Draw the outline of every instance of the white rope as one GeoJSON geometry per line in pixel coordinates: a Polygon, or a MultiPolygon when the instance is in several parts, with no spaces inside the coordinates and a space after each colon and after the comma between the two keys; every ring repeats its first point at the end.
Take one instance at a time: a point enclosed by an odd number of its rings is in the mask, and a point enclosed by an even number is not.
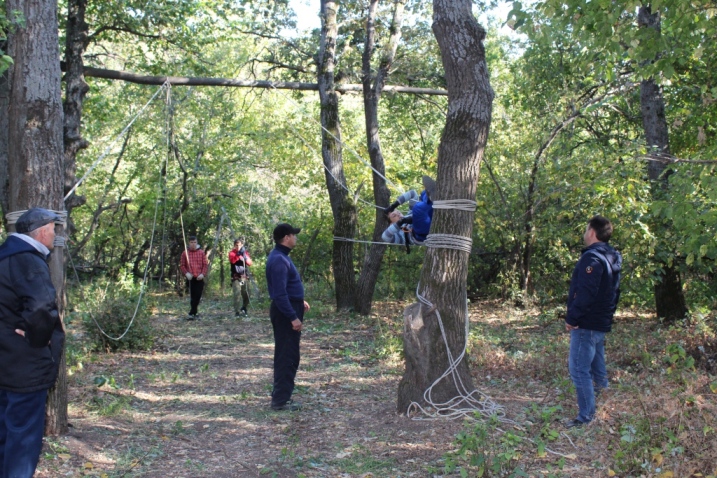
{"type": "Polygon", "coordinates": [[[470,212],[474,212],[476,209],[476,202],[472,200],[457,199],[455,200],[438,200],[432,201],[433,209],[452,209],[470,212]]]}
{"type": "MultiPolygon", "coordinates": [[[[140,291],[135,309],[128,325],[123,333],[117,337],[110,336],[101,326],[95,318],[90,310],[89,315],[102,335],[113,341],[119,341],[123,339],[132,327],[135,320],[146,289],[148,273],[152,255],[157,222],[158,211],[160,202],[161,202],[163,177],[162,172],[162,164],[160,163],[159,179],[157,189],[158,189],[154,212],[151,238],[142,282],[140,286],[140,291]]],[[[127,131],[132,124],[162,90],[167,87],[167,96],[169,101],[171,85],[166,81],[162,86],[136,116],[117,138],[118,139],[127,131]]],[[[65,197],[65,201],[99,162],[99,160],[94,163],[90,169],[65,197]]],[[[73,268],[78,285],[80,287],[80,279],[76,268],[72,260],[72,255],[68,252],[70,263],[73,268]]],[[[111,145],[100,159],[102,159],[113,145],[111,145]]],[[[165,169],[166,171],[167,158],[165,158],[165,169]]],[[[79,295],[83,296],[82,288],[79,295]]],[[[84,297],[82,302],[87,303],[84,297]]]]}
{"type": "MultiPolygon", "coordinates": [[[[444,373],[439,377],[424,391],[423,398],[430,410],[425,409],[418,402],[412,402],[406,412],[409,417],[415,410],[414,420],[446,418],[465,418],[476,419],[476,414],[485,417],[495,417],[501,422],[515,424],[512,420],[506,418],[504,408],[495,402],[487,395],[477,389],[468,391],[458,372],[458,367],[465,356],[467,348],[469,332],[469,317],[467,303],[467,298],[464,294],[465,340],[461,353],[454,358],[449,345],[440,313],[428,299],[420,293],[420,282],[416,290],[416,295],[420,303],[424,305],[426,310],[435,313],[447,354],[448,367],[444,373]],[[447,401],[438,403],[433,400],[432,395],[433,388],[450,375],[458,395],[447,401]]],[[[472,238],[448,234],[430,233],[424,243],[427,247],[457,249],[471,254],[472,238]]],[[[433,201],[433,207],[439,209],[458,209],[464,211],[474,211],[476,206],[475,201],[467,200],[445,200],[441,201],[433,201]]]]}
{"type": "Polygon", "coordinates": [[[431,420],[441,418],[465,418],[476,419],[475,413],[487,418],[496,417],[500,422],[514,424],[515,422],[506,418],[504,408],[495,402],[486,394],[476,389],[469,392],[463,382],[457,370],[458,366],[463,359],[467,349],[469,321],[467,299],[465,301],[465,341],[461,352],[458,357],[454,358],[449,346],[443,323],[439,312],[430,301],[419,293],[420,283],[416,290],[417,299],[424,305],[426,310],[431,310],[435,313],[447,352],[448,366],[447,370],[424,391],[423,398],[432,410],[425,409],[418,402],[411,402],[405,414],[415,420],[431,420]],[[445,402],[435,403],[432,398],[433,388],[447,376],[450,376],[457,391],[457,396],[445,402]],[[421,412],[423,416],[417,415],[411,416],[412,411],[421,412]]]}
{"type": "MultiPolygon", "coordinates": [[[[8,225],[14,225],[17,221],[27,210],[20,210],[18,211],[14,211],[6,214],[5,216],[7,220],[8,225]]],[[[64,228],[67,221],[67,211],[63,211],[49,210],[61,218],[61,222],[56,222],[56,224],[61,224],[64,228]]]]}
{"type": "Polygon", "coordinates": [[[429,233],[426,239],[423,243],[426,247],[435,248],[442,248],[459,250],[470,254],[472,250],[472,239],[473,238],[449,234],[429,233]]]}
{"type": "Polygon", "coordinates": [[[122,138],[137,119],[143,114],[146,109],[164,88],[168,86],[169,82],[165,82],[143,107],[139,111],[129,123],[116,137],[95,162],[90,167],[81,178],[64,197],[63,201],[66,201],[105,157],[110,153],[116,143],[122,138]]]}
{"type": "MultiPolygon", "coordinates": [[[[333,239],[334,241],[349,242],[360,243],[371,244],[375,244],[389,246],[398,246],[405,247],[405,244],[397,243],[391,243],[380,241],[380,242],[364,240],[360,240],[342,237],[334,236],[333,239]]],[[[411,246],[419,246],[424,244],[422,243],[420,244],[411,244],[411,246]]]]}

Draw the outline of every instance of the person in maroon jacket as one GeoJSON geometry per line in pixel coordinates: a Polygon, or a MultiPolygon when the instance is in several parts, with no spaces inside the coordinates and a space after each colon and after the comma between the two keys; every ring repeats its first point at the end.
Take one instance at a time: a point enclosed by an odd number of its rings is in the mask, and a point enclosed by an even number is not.
{"type": "Polygon", "coordinates": [[[194,320],[198,318],[198,306],[200,302],[205,284],[205,279],[208,272],[208,263],[204,252],[199,248],[196,236],[189,236],[188,248],[182,254],[180,262],[180,268],[189,283],[190,293],[190,311],[186,320],[194,320]]]}
{"type": "Polygon", "coordinates": [[[229,259],[231,267],[231,276],[233,295],[233,304],[236,318],[244,317],[248,316],[247,307],[249,303],[248,286],[248,267],[252,265],[252,261],[250,256],[244,245],[244,241],[241,237],[234,241],[234,247],[229,253],[229,259]]]}

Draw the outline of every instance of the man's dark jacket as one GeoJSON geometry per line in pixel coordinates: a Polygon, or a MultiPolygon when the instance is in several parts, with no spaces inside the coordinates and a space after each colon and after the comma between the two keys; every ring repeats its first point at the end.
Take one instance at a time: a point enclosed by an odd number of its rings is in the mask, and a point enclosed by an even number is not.
{"type": "Polygon", "coordinates": [[[566,322],[579,328],[610,333],[614,315],[620,295],[620,284],[622,255],[605,242],[597,242],[582,250],[582,255],[573,272],[568,297],[566,322]]]}
{"type": "Polygon", "coordinates": [[[291,249],[278,243],[273,250],[269,254],[266,265],[266,276],[269,295],[282,315],[291,321],[299,318],[291,303],[299,302],[303,303],[304,297],[304,288],[299,274],[293,262],[289,256],[291,249]]]}
{"type": "Polygon", "coordinates": [[[60,321],[56,303],[56,292],[51,281],[47,258],[30,244],[15,236],[10,236],[0,247],[0,389],[20,393],[28,393],[50,388],[54,385],[59,369],[59,363],[65,335],[60,321]],[[25,337],[16,333],[15,329],[25,330],[25,337]]]}

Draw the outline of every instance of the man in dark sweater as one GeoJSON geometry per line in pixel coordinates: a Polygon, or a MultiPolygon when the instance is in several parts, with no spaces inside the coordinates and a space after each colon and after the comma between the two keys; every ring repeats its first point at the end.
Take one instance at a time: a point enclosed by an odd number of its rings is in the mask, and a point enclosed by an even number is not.
{"type": "Polygon", "coordinates": [[[31,208],[16,221],[16,233],[11,234],[0,248],[0,477],[29,478],[33,476],[40,456],[44,428],[46,399],[48,391],[54,384],[58,374],[61,353],[65,335],[56,304],[56,292],[51,280],[47,260],[54,246],[55,222],[61,222],[60,216],[51,211],[40,208],[31,208]]]}
{"type": "Polygon", "coordinates": [[[612,222],[601,216],[595,216],[589,221],[583,237],[585,247],[572,275],[567,304],[566,329],[570,334],[569,372],[576,389],[579,411],[577,418],[567,422],[567,428],[581,426],[595,418],[595,394],[608,387],[604,350],[605,335],[611,331],[613,318],[620,295],[620,284],[622,256],[608,244],[613,231],[612,222]]]}
{"type": "Polygon", "coordinates": [[[270,314],[275,340],[273,385],[271,408],[275,410],[285,410],[296,411],[302,407],[291,399],[294,388],[294,383],[300,360],[300,340],[304,313],[309,310],[309,305],[304,299],[304,288],[299,274],[289,255],[296,244],[296,235],[302,230],[283,223],[276,226],[273,232],[273,237],[276,245],[269,255],[266,264],[266,276],[269,295],[271,299],[270,314]]]}

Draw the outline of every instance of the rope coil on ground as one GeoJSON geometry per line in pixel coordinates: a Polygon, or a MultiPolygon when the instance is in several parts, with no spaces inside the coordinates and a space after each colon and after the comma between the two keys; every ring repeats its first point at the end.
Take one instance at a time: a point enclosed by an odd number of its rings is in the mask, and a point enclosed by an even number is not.
{"type": "Polygon", "coordinates": [[[439,377],[424,391],[423,399],[433,410],[427,410],[416,402],[412,402],[407,409],[407,416],[411,416],[411,412],[421,412],[423,416],[413,416],[413,420],[429,420],[441,418],[468,418],[475,419],[477,414],[484,417],[496,417],[500,422],[514,424],[512,420],[506,418],[504,408],[495,402],[486,394],[476,389],[469,392],[463,382],[457,370],[458,366],[465,356],[467,348],[468,332],[469,327],[467,301],[465,309],[465,341],[461,352],[458,357],[454,358],[449,346],[442,319],[439,312],[430,301],[419,293],[420,283],[415,291],[419,302],[435,313],[446,349],[449,364],[447,370],[439,377]],[[459,395],[445,402],[437,403],[432,400],[432,389],[447,376],[450,376],[459,395]]]}

